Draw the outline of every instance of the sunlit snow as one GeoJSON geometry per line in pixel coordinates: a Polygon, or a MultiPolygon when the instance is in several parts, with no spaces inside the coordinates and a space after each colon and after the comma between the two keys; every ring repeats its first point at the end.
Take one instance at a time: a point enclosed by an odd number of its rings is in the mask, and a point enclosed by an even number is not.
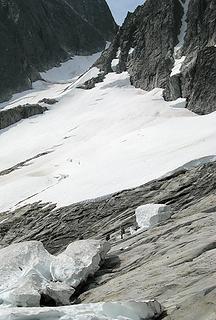
{"type": "Polygon", "coordinates": [[[43,98],[56,98],[60,101],[49,108],[45,114],[26,119],[10,127],[0,131],[0,172],[25,161],[27,162],[8,174],[0,175],[0,211],[12,209],[16,206],[41,200],[45,202],[53,202],[60,206],[68,205],[80,201],[94,198],[127,188],[134,187],[165,174],[188,162],[201,157],[213,155],[216,153],[216,113],[203,116],[196,115],[184,108],[179,108],[179,104],[165,102],[162,97],[162,89],[156,89],[150,92],[146,92],[131,86],[129,76],[126,72],[121,74],[109,73],[103,83],[97,84],[93,90],[84,90],[76,88],[77,85],[98,74],[99,69],[93,68],[80,78],[69,83],[59,84],[54,83],[36,84],[37,89],[27,91],[9,103],[10,107],[19,103],[35,102],[43,98]]]}

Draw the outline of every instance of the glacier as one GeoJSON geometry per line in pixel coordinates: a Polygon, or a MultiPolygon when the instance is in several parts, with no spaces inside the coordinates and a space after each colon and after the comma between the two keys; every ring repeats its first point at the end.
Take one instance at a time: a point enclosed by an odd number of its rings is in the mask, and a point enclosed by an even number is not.
{"type": "Polygon", "coordinates": [[[78,89],[77,86],[89,79],[98,75],[99,69],[94,67],[78,79],[68,83],[37,83],[35,89],[23,93],[9,102],[7,108],[15,106],[22,103],[37,102],[43,98],[56,98],[59,102],[52,106],[48,106],[49,110],[43,115],[33,117],[19,122],[12,126],[0,131],[0,143],[1,153],[0,157],[0,211],[7,211],[26,204],[39,201],[57,203],[58,207],[81,201],[98,197],[121,190],[138,186],[163,175],[189,162],[202,157],[215,155],[216,149],[215,143],[216,133],[216,113],[203,116],[199,116],[184,108],[175,107],[174,102],[164,102],[162,95],[162,89],[154,89],[149,93],[131,86],[129,76],[127,72],[121,74],[111,73],[106,76],[104,82],[98,84],[91,90],[78,89]],[[1,173],[12,168],[8,174],[1,173]]]}

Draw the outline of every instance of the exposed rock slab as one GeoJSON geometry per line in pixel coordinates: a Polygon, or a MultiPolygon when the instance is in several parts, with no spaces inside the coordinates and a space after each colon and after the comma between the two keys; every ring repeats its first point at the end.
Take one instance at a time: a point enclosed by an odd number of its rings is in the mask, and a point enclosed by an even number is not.
{"type": "Polygon", "coordinates": [[[21,105],[13,108],[0,111],[0,130],[8,127],[20,121],[20,120],[28,118],[35,115],[42,114],[46,111],[49,110],[45,107],[40,106],[42,105],[36,104],[27,104],[25,105],[21,105]]]}

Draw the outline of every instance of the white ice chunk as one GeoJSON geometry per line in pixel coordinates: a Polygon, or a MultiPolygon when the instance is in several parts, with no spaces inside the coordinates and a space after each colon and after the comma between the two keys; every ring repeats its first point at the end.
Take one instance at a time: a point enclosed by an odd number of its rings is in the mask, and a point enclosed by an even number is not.
{"type": "Polygon", "coordinates": [[[143,205],[137,208],[135,212],[137,224],[138,224],[139,228],[148,228],[156,225],[157,224],[162,222],[170,218],[172,214],[172,211],[170,207],[166,205],[162,204],[152,204],[154,203],[150,204],[143,205]]]}
{"type": "Polygon", "coordinates": [[[82,240],[71,243],[67,248],[67,249],[54,260],[51,265],[51,271],[52,277],[55,281],[59,281],[64,282],[68,284],[73,287],[77,287],[80,283],[86,280],[88,276],[92,275],[99,269],[101,261],[105,258],[106,253],[110,250],[110,245],[108,242],[104,242],[96,240],[82,240]]]}
{"type": "Polygon", "coordinates": [[[6,308],[1,310],[0,315],[0,320],[22,320],[26,319],[49,320],[103,320],[148,320],[155,319],[159,317],[163,311],[163,308],[157,301],[154,300],[150,301],[138,302],[134,301],[114,302],[74,305],[66,307],[50,308],[6,308]]]}
{"type": "Polygon", "coordinates": [[[41,242],[33,241],[14,244],[0,250],[0,305],[29,307],[40,306],[41,294],[44,294],[55,300],[57,305],[66,305],[70,303],[69,299],[74,292],[74,287],[85,281],[89,275],[93,275],[99,268],[101,262],[110,248],[109,243],[97,240],[85,240],[75,242],[68,246],[66,250],[58,256],[53,256],[46,251],[41,242]]]}
{"type": "Polygon", "coordinates": [[[184,98],[179,98],[175,100],[170,102],[170,107],[175,108],[186,108],[186,99],[184,98]]]}
{"type": "Polygon", "coordinates": [[[46,251],[41,242],[31,241],[11,245],[0,250],[1,261],[0,262],[0,301],[6,304],[17,306],[39,306],[40,298],[39,291],[42,290],[51,279],[49,267],[53,257],[46,251]]]}

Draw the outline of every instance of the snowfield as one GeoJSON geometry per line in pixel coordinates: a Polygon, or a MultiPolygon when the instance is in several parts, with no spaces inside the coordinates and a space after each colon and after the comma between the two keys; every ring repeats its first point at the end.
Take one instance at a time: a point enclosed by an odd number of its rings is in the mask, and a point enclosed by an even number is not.
{"type": "MultiPolygon", "coordinates": [[[[195,159],[215,155],[216,151],[216,113],[203,116],[196,115],[184,108],[184,100],[169,103],[162,100],[162,89],[156,89],[150,92],[146,92],[135,88],[130,85],[129,76],[126,72],[121,74],[111,73],[107,75],[103,83],[97,84],[93,90],[83,90],[75,87],[99,73],[98,68],[92,68],[80,78],[71,79],[71,69],[68,75],[68,68],[63,64],[59,69],[63,68],[62,77],[66,83],[36,82],[33,89],[14,96],[10,102],[1,106],[9,108],[19,104],[38,102],[41,98],[56,98],[59,102],[53,106],[49,106],[49,111],[42,115],[23,120],[10,127],[0,131],[0,212],[10,210],[28,203],[39,201],[56,203],[59,207],[109,194],[123,189],[137,186],[159,177],[195,159]],[[3,171],[15,167],[8,172],[3,171]]],[[[47,72],[47,79],[60,82],[60,78],[55,78],[56,70],[47,72]]]]}

